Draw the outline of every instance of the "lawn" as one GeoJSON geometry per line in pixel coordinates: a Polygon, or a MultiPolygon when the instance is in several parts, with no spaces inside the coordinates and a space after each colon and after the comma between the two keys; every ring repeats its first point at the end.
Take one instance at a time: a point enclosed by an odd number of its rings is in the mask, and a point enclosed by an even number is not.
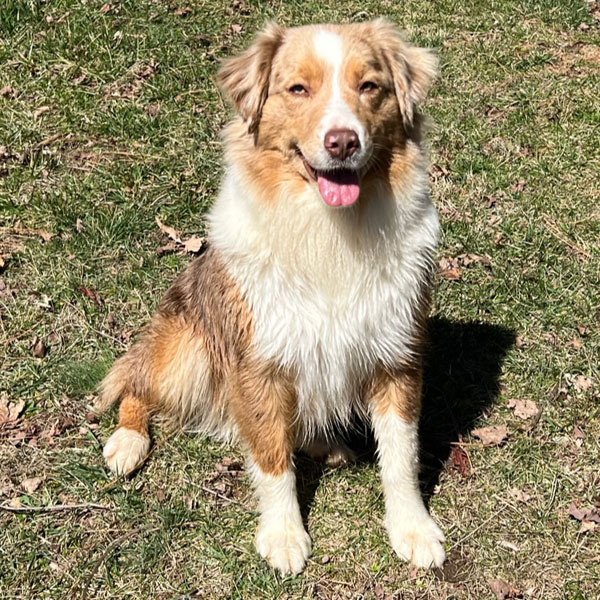
{"type": "Polygon", "coordinates": [[[283,2],[239,0],[1,0],[0,15],[0,593],[1,599],[148,598],[494,599],[502,598],[594,600],[600,587],[600,101],[600,4],[577,0],[536,0],[283,2]],[[127,348],[169,284],[193,257],[158,228],[156,217],[186,238],[204,234],[203,214],[216,194],[222,171],[220,132],[230,114],[214,84],[218,61],[246,44],[269,18],[286,25],[328,21],[362,21],[381,15],[403,26],[410,40],[438,51],[443,72],[423,109],[430,119],[431,188],[443,228],[427,362],[423,438],[423,488],[434,516],[446,532],[449,561],[441,571],[422,571],[403,564],[389,549],[382,522],[383,502],[377,470],[367,445],[356,464],[339,470],[323,469],[299,456],[299,482],[314,553],[303,576],[282,578],[267,567],[252,547],[256,513],[237,450],[197,437],[154,430],[155,449],[142,469],[130,479],[116,479],[105,469],[100,449],[116,423],[114,412],[97,419],[90,412],[95,387],[113,360],[127,348]]]}

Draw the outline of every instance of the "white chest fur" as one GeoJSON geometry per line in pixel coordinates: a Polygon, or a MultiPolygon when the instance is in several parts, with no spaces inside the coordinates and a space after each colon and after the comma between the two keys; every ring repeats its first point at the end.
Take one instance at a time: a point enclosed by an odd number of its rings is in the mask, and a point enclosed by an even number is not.
{"type": "Polygon", "coordinates": [[[227,175],[221,194],[210,215],[211,237],[221,252],[228,270],[244,294],[252,311],[255,325],[255,347],[262,359],[273,360],[296,373],[301,431],[308,437],[317,430],[326,431],[337,422],[346,423],[359,400],[360,386],[373,372],[377,365],[393,366],[407,356],[423,282],[428,275],[438,233],[437,215],[427,196],[426,182],[416,176],[402,193],[391,194],[382,191],[359,208],[333,209],[325,205],[308,184],[304,193],[296,197],[282,198],[267,206],[258,202],[236,172],[232,170],[227,175]]]}

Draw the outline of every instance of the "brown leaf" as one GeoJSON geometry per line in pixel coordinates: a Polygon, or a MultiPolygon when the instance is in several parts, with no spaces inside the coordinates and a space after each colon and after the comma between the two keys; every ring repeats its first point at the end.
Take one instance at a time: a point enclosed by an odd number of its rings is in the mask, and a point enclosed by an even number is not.
{"type": "Polygon", "coordinates": [[[457,280],[461,278],[461,270],[458,262],[456,258],[450,259],[446,257],[442,257],[439,262],[439,271],[441,276],[446,279],[451,280],[457,280]]]}
{"type": "Polygon", "coordinates": [[[507,428],[503,425],[498,425],[492,426],[474,429],[472,433],[473,436],[480,439],[485,446],[497,446],[502,444],[507,438],[507,428]]]}
{"type": "Polygon", "coordinates": [[[503,600],[522,597],[522,595],[519,590],[504,580],[499,578],[488,580],[488,584],[493,593],[496,595],[497,600],[503,600]]]}
{"type": "Polygon", "coordinates": [[[586,533],[591,532],[598,528],[598,523],[592,521],[584,520],[581,524],[579,531],[579,533],[586,533]]]}
{"type": "Polygon", "coordinates": [[[40,107],[36,109],[33,113],[34,118],[37,119],[46,112],[50,111],[50,106],[45,105],[40,107]]]}
{"type": "Polygon", "coordinates": [[[450,452],[449,463],[450,469],[457,471],[463,478],[468,478],[471,474],[471,464],[467,453],[460,445],[453,445],[450,452]]]}
{"type": "Polygon", "coordinates": [[[202,249],[206,242],[206,239],[197,237],[194,236],[186,240],[183,244],[186,252],[194,253],[198,253],[202,249]]]}
{"type": "Polygon", "coordinates": [[[569,515],[570,516],[579,521],[588,521],[600,524],[600,514],[595,507],[584,509],[580,508],[580,500],[574,500],[569,506],[567,510],[569,515]]]}
{"type": "Polygon", "coordinates": [[[94,302],[100,307],[103,303],[102,299],[97,292],[85,286],[80,286],[76,289],[85,296],[94,302]]]}
{"type": "Polygon", "coordinates": [[[516,499],[521,502],[526,503],[531,499],[531,496],[525,492],[522,491],[517,488],[512,488],[509,492],[511,496],[512,496],[516,499]]]}
{"type": "Polygon", "coordinates": [[[17,421],[25,406],[25,402],[21,400],[17,403],[9,402],[7,396],[3,395],[0,398],[0,426],[7,424],[11,424],[17,421]]]}
{"type": "Polygon", "coordinates": [[[152,103],[148,105],[147,105],[145,110],[148,115],[152,117],[156,117],[160,112],[160,108],[161,108],[159,103],[152,103]]]}
{"type": "Polygon", "coordinates": [[[83,223],[82,219],[78,217],[76,220],[76,224],[75,227],[77,232],[80,233],[83,231],[83,223]]]}
{"type": "Polygon", "coordinates": [[[581,324],[577,324],[577,329],[582,337],[585,337],[589,332],[589,328],[581,324]]]}
{"type": "Polygon", "coordinates": [[[524,190],[526,186],[526,181],[522,180],[521,180],[517,182],[514,187],[515,192],[520,193],[522,193],[524,190]]]}
{"type": "Polygon", "coordinates": [[[581,440],[585,439],[586,436],[584,431],[576,424],[574,427],[572,437],[576,440],[581,440]]]}
{"type": "Polygon", "coordinates": [[[0,89],[0,97],[13,97],[17,94],[15,88],[10,85],[6,85],[0,89]]]}
{"type": "Polygon", "coordinates": [[[185,17],[186,16],[192,12],[192,9],[188,6],[184,6],[186,7],[181,7],[177,8],[174,12],[174,14],[181,17],[185,17]]]}
{"type": "Polygon", "coordinates": [[[109,12],[113,7],[109,3],[105,3],[100,9],[101,14],[105,14],[109,12]]]}
{"type": "Polygon", "coordinates": [[[533,401],[525,399],[524,400],[518,399],[509,399],[507,402],[508,406],[513,409],[515,415],[522,419],[526,419],[537,416],[539,412],[539,409],[536,403],[533,401]]]}
{"type": "Polygon", "coordinates": [[[36,491],[39,487],[43,480],[43,477],[35,477],[26,479],[21,482],[21,486],[25,492],[30,494],[36,491]]]}
{"type": "Polygon", "coordinates": [[[33,356],[37,358],[44,358],[47,352],[47,349],[45,344],[37,335],[33,342],[31,349],[33,356]]]}
{"type": "Polygon", "coordinates": [[[527,347],[527,343],[522,336],[518,335],[515,339],[515,344],[517,348],[522,349],[520,348],[525,348],[527,347]]]}
{"type": "Polygon", "coordinates": [[[589,391],[593,385],[592,381],[589,377],[582,375],[577,375],[573,380],[573,384],[576,389],[580,391],[589,391]]]}
{"type": "Polygon", "coordinates": [[[177,243],[182,244],[181,238],[176,230],[170,226],[164,225],[158,217],[155,217],[155,220],[160,230],[167,235],[171,239],[177,243]]]}
{"type": "Polygon", "coordinates": [[[39,236],[43,239],[44,242],[48,242],[53,238],[55,234],[45,231],[41,230],[37,232],[39,236]]]}

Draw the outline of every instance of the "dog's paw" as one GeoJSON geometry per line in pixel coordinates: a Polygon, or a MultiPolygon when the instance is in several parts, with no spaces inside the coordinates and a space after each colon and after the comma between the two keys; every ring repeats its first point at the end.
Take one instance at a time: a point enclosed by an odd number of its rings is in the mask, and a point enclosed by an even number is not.
{"type": "Polygon", "coordinates": [[[104,448],[103,453],[107,466],[115,473],[121,475],[126,475],[132,472],[140,466],[150,447],[150,440],[148,436],[143,435],[136,431],[124,427],[120,427],[112,434],[106,443],[104,448]]]}
{"type": "Polygon", "coordinates": [[[356,456],[354,452],[344,444],[339,444],[332,447],[325,459],[325,464],[330,467],[335,468],[345,466],[356,461],[356,456]]]}
{"type": "Polygon", "coordinates": [[[263,522],[259,526],[256,537],[256,547],[259,554],[265,558],[272,567],[277,569],[283,574],[296,574],[302,571],[311,552],[311,539],[301,523],[291,523],[285,519],[276,523],[263,522]]]}
{"type": "Polygon", "coordinates": [[[355,453],[347,446],[342,442],[335,442],[331,445],[324,441],[317,439],[301,449],[315,461],[322,462],[330,467],[335,468],[347,465],[355,461],[356,457],[355,453]]]}
{"type": "Polygon", "coordinates": [[[444,534],[427,512],[415,518],[409,514],[385,519],[392,546],[397,554],[402,558],[421,568],[441,567],[445,560],[445,552],[442,545],[445,540],[444,534]]]}

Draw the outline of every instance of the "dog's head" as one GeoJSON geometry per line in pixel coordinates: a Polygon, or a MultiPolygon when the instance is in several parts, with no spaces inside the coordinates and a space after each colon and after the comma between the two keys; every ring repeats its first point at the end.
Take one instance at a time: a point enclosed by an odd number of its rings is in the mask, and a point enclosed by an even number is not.
{"type": "Polygon", "coordinates": [[[286,29],[273,24],[266,27],[245,52],[224,61],[218,75],[220,85],[244,121],[257,146],[281,153],[299,176],[314,182],[325,202],[331,206],[349,206],[359,198],[361,178],[384,160],[405,137],[414,125],[416,107],[424,98],[437,72],[437,60],[429,51],[409,45],[402,38],[398,29],[383,19],[363,24],[311,26],[286,29]]]}

